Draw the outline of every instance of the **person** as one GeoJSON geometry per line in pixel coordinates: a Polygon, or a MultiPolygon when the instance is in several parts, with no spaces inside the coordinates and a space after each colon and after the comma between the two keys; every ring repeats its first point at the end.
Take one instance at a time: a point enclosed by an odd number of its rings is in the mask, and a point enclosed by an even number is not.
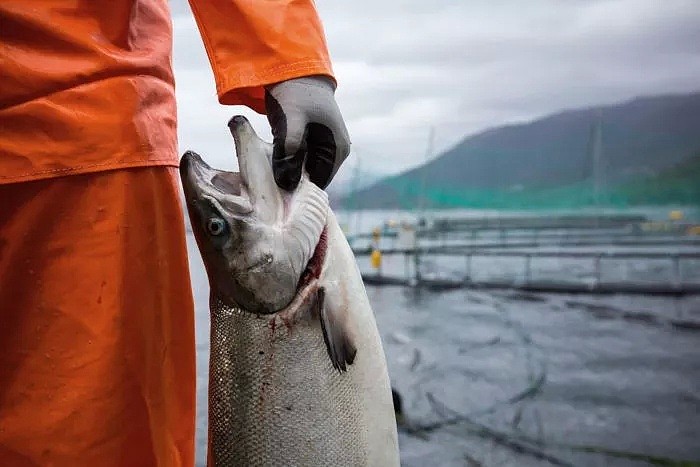
{"type": "MultiPolygon", "coordinates": [[[[177,173],[176,112],[171,55],[172,31],[167,0],[2,0],[0,7],[0,456],[1,466],[192,466],[194,462],[195,390],[195,353],[193,304],[177,173]]],[[[295,188],[304,166],[316,184],[325,188],[350,150],[347,132],[334,97],[335,83],[322,27],[312,0],[247,1],[243,0],[193,0],[189,1],[214,72],[219,103],[241,104],[268,115],[274,138],[273,168],[276,182],[287,191],[295,188]]]]}

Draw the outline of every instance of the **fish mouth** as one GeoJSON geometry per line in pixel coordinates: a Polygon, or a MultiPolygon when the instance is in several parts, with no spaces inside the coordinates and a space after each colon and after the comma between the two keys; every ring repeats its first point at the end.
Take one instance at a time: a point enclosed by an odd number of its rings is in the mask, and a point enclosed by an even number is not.
{"type": "Polygon", "coordinates": [[[209,191],[213,188],[217,195],[229,198],[245,198],[244,206],[254,203],[258,189],[256,185],[261,184],[259,173],[265,170],[260,167],[269,161],[260,161],[266,157],[254,157],[264,149],[264,142],[258,138],[247,119],[242,116],[234,116],[228,123],[237,150],[235,154],[239,167],[239,171],[225,171],[212,168],[199,154],[191,150],[186,151],[182,156],[179,167],[186,195],[190,194],[195,197],[209,191]]]}
{"type": "MultiPolygon", "coordinates": [[[[188,150],[182,156],[179,167],[182,180],[191,180],[194,185],[211,184],[223,193],[241,197],[248,183],[245,177],[244,171],[224,171],[215,169],[208,165],[200,155],[194,151],[188,150]]],[[[228,123],[231,132],[237,147],[236,156],[240,168],[246,163],[243,159],[243,151],[239,149],[245,145],[244,139],[252,137],[245,131],[249,129],[249,123],[245,117],[239,116],[234,116],[228,123]]]]}
{"type": "Polygon", "coordinates": [[[236,196],[242,196],[242,188],[244,185],[244,181],[240,172],[223,171],[215,169],[210,166],[204,161],[200,155],[193,151],[189,150],[182,155],[179,168],[183,180],[188,180],[193,179],[194,182],[204,182],[212,185],[222,192],[228,194],[236,196]]]}
{"type": "Polygon", "coordinates": [[[182,155],[179,168],[186,202],[189,205],[197,200],[206,198],[219,200],[219,204],[229,212],[241,215],[250,214],[253,210],[245,186],[245,181],[241,173],[217,170],[208,165],[197,152],[189,150],[182,155]]]}

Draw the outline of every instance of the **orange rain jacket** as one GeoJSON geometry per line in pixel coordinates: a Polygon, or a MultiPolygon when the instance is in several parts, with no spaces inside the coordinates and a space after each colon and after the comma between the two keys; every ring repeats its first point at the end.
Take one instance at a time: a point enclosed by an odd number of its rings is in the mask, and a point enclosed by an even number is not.
{"type": "MultiPolygon", "coordinates": [[[[118,168],[159,165],[177,165],[174,83],[171,62],[172,31],[167,0],[114,0],[104,1],[70,0],[1,0],[0,5],[0,184],[118,168]]],[[[244,104],[264,114],[264,85],[296,77],[317,74],[332,75],[323,31],[311,0],[252,1],[248,0],[190,0],[214,72],[219,100],[222,104],[244,104]]]]}
{"type": "MultiPolygon", "coordinates": [[[[1,0],[0,5],[0,466],[151,466],[193,466],[194,428],[195,357],[193,312],[182,212],[178,197],[175,96],[171,59],[172,30],[167,0],[1,0]]],[[[243,104],[263,113],[263,85],[296,77],[331,72],[324,36],[312,0],[190,0],[213,69],[220,103],[243,104]]]]}

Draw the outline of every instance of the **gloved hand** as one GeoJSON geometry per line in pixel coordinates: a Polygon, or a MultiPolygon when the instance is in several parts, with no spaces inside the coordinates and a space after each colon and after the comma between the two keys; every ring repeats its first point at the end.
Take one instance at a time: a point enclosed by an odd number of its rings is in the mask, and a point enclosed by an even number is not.
{"type": "Polygon", "coordinates": [[[324,190],[349,154],[350,146],[348,132],[334,96],[335,88],[334,83],[328,78],[320,76],[310,76],[285,81],[266,87],[265,100],[267,115],[273,133],[273,156],[272,164],[275,181],[280,188],[287,190],[294,190],[299,182],[304,164],[312,182],[324,190]]]}

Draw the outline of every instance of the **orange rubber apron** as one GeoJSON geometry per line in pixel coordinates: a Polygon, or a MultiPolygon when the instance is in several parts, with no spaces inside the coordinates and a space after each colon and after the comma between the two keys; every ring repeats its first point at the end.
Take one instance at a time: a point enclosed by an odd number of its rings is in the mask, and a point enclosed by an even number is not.
{"type": "Polygon", "coordinates": [[[178,191],[177,168],[155,167],[120,170],[0,186],[0,466],[142,466],[146,465],[193,466],[194,460],[195,353],[193,311],[183,218],[178,191]]]}

